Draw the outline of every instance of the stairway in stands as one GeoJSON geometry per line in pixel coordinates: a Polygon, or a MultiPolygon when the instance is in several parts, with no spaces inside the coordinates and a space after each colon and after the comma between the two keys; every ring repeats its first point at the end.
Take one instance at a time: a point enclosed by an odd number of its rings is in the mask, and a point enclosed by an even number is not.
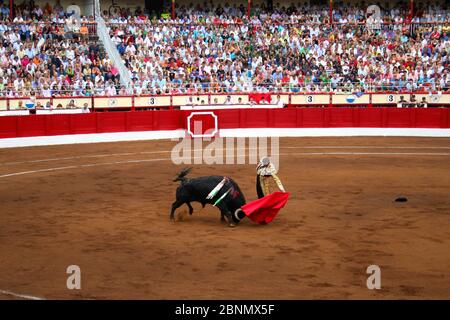
{"type": "Polygon", "coordinates": [[[131,80],[129,71],[125,65],[122,58],[117,49],[117,48],[112,41],[107,27],[105,22],[101,15],[100,4],[100,0],[95,0],[95,4],[97,29],[97,35],[98,43],[102,44],[105,52],[107,53],[112,63],[119,71],[120,77],[120,81],[122,85],[128,88],[130,85],[131,80]]]}

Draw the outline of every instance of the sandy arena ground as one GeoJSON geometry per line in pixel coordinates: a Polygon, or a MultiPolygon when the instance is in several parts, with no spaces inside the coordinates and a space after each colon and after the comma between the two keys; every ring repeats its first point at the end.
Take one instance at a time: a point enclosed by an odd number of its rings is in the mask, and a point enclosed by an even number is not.
{"type": "MultiPolygon", "coordinates": [[[[169,212],[177,184],[171,179],[181,168],[169,160],[174,141],[156,141],[25,148],[0,150],[0,299],[15,299],[17,294],[53,299],[308,299],[450,298],[450,138],[298,138],[281,140],[280,177],[292,197],[273,223],[263,226],[245,220],[235,229],[221,223],[219,211],[210,205],[204,209],[196,203],[193,217],[182,213],[188,208],[180,207],[178,223],[169,223],[169,212]],[[66,268],[70,265],[80,265],[82,290],[66,289],[66,268]],[[368,290],[366,268],[373,264],[381,266],[382,290],[368,290]],[[410,200],[404,204],[393,201],[397,196],[405,196],[410,200]]],[[[248,200],[256,199],[254,182],[255,165],[195,165],[191,176],[216,174],[231,176],[239,183],[248,200]]]]}

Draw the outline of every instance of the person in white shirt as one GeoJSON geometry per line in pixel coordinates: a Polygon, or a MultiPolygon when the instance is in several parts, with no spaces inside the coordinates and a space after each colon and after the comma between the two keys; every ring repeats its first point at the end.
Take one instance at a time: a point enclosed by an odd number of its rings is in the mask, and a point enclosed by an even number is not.
{"type": "Polygon", "coordinates": [[[106,89],[106,95],[109,96],[114,96],[118,93],[116,93],[116,89],[113,84],[109,84],[106,89]]]}
{"type": "Polygon", "coordinates": [[[50,110],[54,108],[53,107],[50,101],[47,101],[46,105],[45,103],[44,109],[50,110]]]}
{"type": "Polygon", "coordinates": [[[131,53],[133,55],[135,54],[136,50],[135,46],[130,43],[130,45],[129,43],[125,50],[125,53],[131,53]]]}
{"type": "Polygon", "coordinates": [[[189,96],[187,99],[186,104],[190,106],[193,106],[194,104],[193,96],[189,96]]]}
{"type": "Polygon", "coordinates": [[[225,102],[224,103],[225,105],[229,105],[232,104],[231,96],[228,95],[226,98],[225,102]]]}
{"type": "Polygon", "coordinates": [[[78,107],[76,105],[74,99],[71,99],[69,103],[67,104],[66,108],[69,109],[73,109],[78,107]]]}
{"type": "Polygon", "coordinates": [[[84,103],[82,111],[82,113],[90,113],[90,109],[89,108],[88,103],[84,103]]]}
{"type": "Polygon", "coordinates": [[[428,104],[426,100],[426,97],[422,97],[422,101],[418,104],[418,107],[423,108],[427,108],[428,104]]]}
{"type": "Polygon", "coordinates": [[[95,76],[95,80],[94,80],[96,84],[97,85],[101,85],[103,83],[104,79],[103,75],[100,73],[95,76]]]}
{"type": "Polygon", "coordinates": [[[122,41],[122,39],[121,38],[117,36],[117,34],[113,36],[111,40],[113,41],[113,44],[114,42],[116,46],[120,44],[122,41]]]}
{"type": "Polygon", "coordinates": [[[73,49],[71,48],[70,48],[66,50],[66,55],[67,59],[74,60],[75,58],[75,53],[73,49]]]}
{"type": "Polygon", "coordinates": [[[285,104],[283,100],[282,100],[280,95],[277,95],[276,100],[272,102],[274,104],[278,106],[276,107],[282,108],[286,105],[285,104]]]}

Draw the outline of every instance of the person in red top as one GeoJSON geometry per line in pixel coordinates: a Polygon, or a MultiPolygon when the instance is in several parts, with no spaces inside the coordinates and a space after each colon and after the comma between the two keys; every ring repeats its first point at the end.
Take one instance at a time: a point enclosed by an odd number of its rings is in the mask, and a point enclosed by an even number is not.
{"type": "Polygon", "coordinates": [[[25,68],[30,62],[30,60],[26,54],[21,60],[21,64],[23,68],[24,67],[25,68]]]}
{"type": "Polygon", "coordinates": [[[437,30],[434,30],[431,34],[431,36],[430,34],[431,39],[439,39],[441,35],[440,34],[437,30]]]}

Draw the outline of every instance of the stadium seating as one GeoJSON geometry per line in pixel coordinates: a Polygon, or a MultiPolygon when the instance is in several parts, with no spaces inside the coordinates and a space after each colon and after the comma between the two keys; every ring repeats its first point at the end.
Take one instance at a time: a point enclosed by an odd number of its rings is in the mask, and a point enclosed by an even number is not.
{"type": "Polygon", "coordinates": [[[438,7],[417,10],[413,19],[407,18],[407,7],[382,11],[379,18],[366,18],[366,12],[359,7],[341,6],[334,10],[332,25],[327,7],[314,6],[308,7],[290,5],[269,9],[257,5],[252,8],[252,16],[248,19],[246,5],[191,6],[183,5],[177,7],[176,19],[148,17],[138,10],[121,9],[103,13],[109,25],[111,39],[116,45],[132,78],[129,89],[120,85],[120,75],[96,37],[94,19],[83,16],[81,25],[75,25],[58,2],[44,7],[24,5],[16,6],[12,22],[5,4],[0,11],[0,97],[27,97],[31,95],[46,97],[71,96],[109,96],[124,95],[258,92],[312,93],[415,92],[450,92],[450,10],[438,7]]]}
{"type": "Polygon", "coordinates": [[[2,15],[0,23],[0,40],[2,44],[0,51],[0,96],[17,97],[40,96],[44,97],[67,96],[116,95],[116,88],[119,79],[114,66],[112,66],[95,33],[95,24],[92,19],[84,16],[81,20],[81,25],[77,25],[70,16],[66,14],[61,6],[35,7],[21,5],[16,7],[14,19],[9,22],[7,15],[2,15]]]}
{"type": "Polygon", "coordinates": [[[405,11],[395,9],[381,16],[379,20],[366,21],[363,10],[355,8],[345,8],[334,11],[334,24],[330,26],[327,10],[319,8],[308,10],[290,7],[268,12],[261,8],[256,9],[251,19],[247,21],[245,7],[222,8],[218,7],[197,8],[179,7],[176,19],[146,21],[139,16],[131,17],[119,14],[110,16],[110,34],[130,71],[133,81],[130,93],[137,94],[225,92],[333,92],[404,91],[413,92],[448,91],[450,86],[449,63],[450,27],[441,21],[449,21],[450,12],[437,9],[421,12],[413,19],[415,23],[403,18],[405,11]]]}

